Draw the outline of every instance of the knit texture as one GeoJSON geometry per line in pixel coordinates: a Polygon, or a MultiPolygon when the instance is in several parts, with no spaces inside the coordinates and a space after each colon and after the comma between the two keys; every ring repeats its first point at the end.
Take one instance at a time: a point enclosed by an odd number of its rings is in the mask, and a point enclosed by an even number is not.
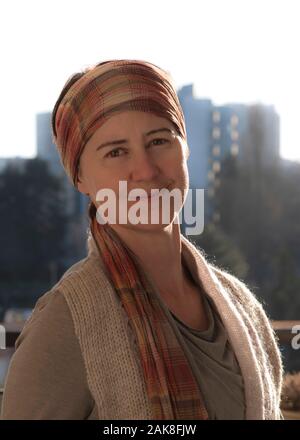
{"type": "Polygon", "coordinates": [[[151,411],[155,419],[161,420],[166,419],[184,420],[208,419],[208,414],[196,379],[181,343],[178,339],[157,295],[155,286],[148,279],[142,265],[138,263],[137,257],[109,225],[100,225],[94,216],[91,225],[91,232],[95,241],[98,246],[99,252],[107,270],[107,274],[129,318],[130,325],[134,332],[134,336],[138,345],[148,397],[151,403],[151,411]]]}
{"type": "MultiPolygon", "coordinates": [[[[90,234],[88,241],[88,256],[70,268],[53,288],[59,290],[64,296],[70,309],[85,364],[88,385],[97,406],[99,419],[153,419],[137,345],[128,317],[107,276],[94,239],[90,234]]],[[[208,262],[201,251],[181,235],[182,249],[192,273],[207,294],[212,298],[226,328],[230,342],[240,366],[244,382],[246,409],[246,419],[281,419],[280,400],[283,371],[281,357],[276,338],[267,316],[260,303],[241,280],[208,262]]]]}

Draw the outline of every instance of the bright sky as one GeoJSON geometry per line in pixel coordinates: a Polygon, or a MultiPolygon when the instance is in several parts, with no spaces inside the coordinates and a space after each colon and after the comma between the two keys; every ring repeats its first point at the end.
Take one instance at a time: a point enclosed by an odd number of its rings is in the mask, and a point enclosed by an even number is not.
{"type": "Polygon", "coordinates": [[[281,153],[283,157],[300,160],[300,126],[299,122],[300,84],[299,44],[300,40],[299,12],[300,0],[144,0],[116,0],[112,1],[78,0],[11,0],[0,4],[1,73],[1,99],[0,114],[1,128],[0,156],[17,156],[32,157],[36,154],[35,123],[35,113],[51,111],[64,83],[72,73],[90,64],[113,58],[138,58],[150,61],[169,71],[174,79],[177,87],[193,82],[198,97],[211,98],[217,105],[229,102],[260,102],[274,105],[281,118],[281,153]]]}

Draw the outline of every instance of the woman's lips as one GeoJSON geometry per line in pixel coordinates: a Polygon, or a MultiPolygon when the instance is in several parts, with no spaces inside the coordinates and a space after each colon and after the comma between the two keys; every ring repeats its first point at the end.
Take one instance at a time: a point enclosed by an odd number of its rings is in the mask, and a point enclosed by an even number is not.
{"type": "Polygon", "coordinates": [[[169,190],[170,185],[166,186],[168,187],[159,188],[161,189],[156,188],[152,189],[147,195],[143,196],[138,196],[139,199],[151,199],[159,196],[160,191],[165,190],[169,190]]]}

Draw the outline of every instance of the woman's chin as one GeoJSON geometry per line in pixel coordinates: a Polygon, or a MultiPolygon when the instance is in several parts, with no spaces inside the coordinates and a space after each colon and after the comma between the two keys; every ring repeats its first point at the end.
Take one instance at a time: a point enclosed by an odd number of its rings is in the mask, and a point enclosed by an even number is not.
{"type": "Polygon", "coordinates": [[[110,225],[113,227],[116,226],[116,229],[122,228],[126,228],[127,230],[145,232],[161,232],[167,230],[168,230],[172,227],[173,221],[169,222],[162,222],[162,221],[158,223],[138,223],[134,224],[129,222],[125,224],[110,225]]]}

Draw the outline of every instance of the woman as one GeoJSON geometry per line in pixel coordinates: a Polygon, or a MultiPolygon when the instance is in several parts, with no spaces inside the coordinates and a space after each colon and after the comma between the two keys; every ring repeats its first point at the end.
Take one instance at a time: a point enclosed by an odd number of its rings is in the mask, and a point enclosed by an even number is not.
{"type": "Polygon", "coordinates": [[[242,281],[207,262],[201,251],[181,234],[178,219],[189,185],[187,165],[188,149],[183,113],[171,78],[168,73],[154,64],[138,60],[112,60],[98,64],[72,76],[65,85],[55,105],[52,118],[53,138],[58,148],[63,166],[75,187],[90,198],[90,224],[88,242],[88,256],[71,267],[52,289],[40,298],[16,343],[16,348],[6,379],[1,418],[61,419],[279,419],[282,370],[280,354],[271,326],[261,305],[242,281]],[[160,199],[156,206],[157,222],[151,222],[152,204],[158,197],[150,192],[154,189],[169,192],[177,189],[181,195],[179,206],[169,198],[170,219],[166,221],[163,215],[167,204],[160,199]],[[127,197],[120,189],[120,182],[126,183],[128,192],[142,189],[146,194],[135,201],[128,196],[126,210],[122,204],[127,197]],[[100,194],[104,188],[111,197],[110,206],[116,210],[107,221],[104,197],[100,194]],[[137,223],[138,212],[134,210],[135,202],[144,213],[143,222],[137,223]]]}

